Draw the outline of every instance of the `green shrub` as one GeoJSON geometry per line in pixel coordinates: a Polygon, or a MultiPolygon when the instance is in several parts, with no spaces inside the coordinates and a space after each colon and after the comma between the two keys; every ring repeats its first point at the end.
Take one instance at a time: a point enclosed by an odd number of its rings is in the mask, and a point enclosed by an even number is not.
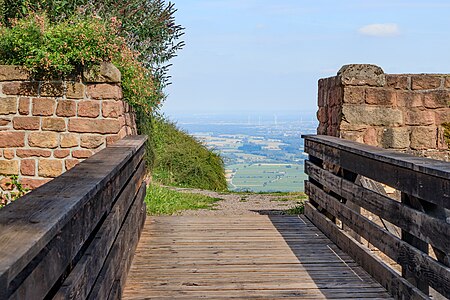
{"type": "Polygon", "coordinates": [[[208,150],[204,145],[191,136],[177,128],[176,125],[162,118],[154,118],[152,125],[152,132],[149,138],[154,150],[154,164],[152,172],[153,180],[163,184],[184,187],[191,187],[210,190],[223,191],[227,189],[223,162],[220,156],[212,151],[208,150]]]}

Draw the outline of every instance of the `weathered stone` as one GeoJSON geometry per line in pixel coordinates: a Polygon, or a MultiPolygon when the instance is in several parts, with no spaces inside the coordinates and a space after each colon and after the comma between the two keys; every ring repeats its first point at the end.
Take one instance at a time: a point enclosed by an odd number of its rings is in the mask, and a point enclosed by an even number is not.
{"type": "Polygon", "coordinates": [[[85,82],[94,83],[103,83],[107,82],[112,83],[121,83],[121,74],[118,68],[109,62],[103,62],[99,65],[94,66],[89,69],[84,71],[83,74],[85,82]]]}
{"type": "Polygon", "coordinates": [[[59,82],[43,82],[41,86],[40,95],[40,96],[45,97],[62,97],[64,93],[64,88],[62,82],[58,81],[59,82]]]}
{"type": "Polygon", "coordinates": [[[15,150],[13,149],[5,149],[3,152],[3,157],[9,160],[13,159],[14,157],[15,159],[15,150]]]}
{"type": "Polygon", "coordinates": [[[53,153],[55,158],[64,158],[70,155],[70,150],[66,149],[57,149],[59,150],[54,150],[54,152],[53,153]]]}
{"type": "Polygon", "coordinates": [[[20,80],[24,81],[29,79],[30,75],[29,71],[27,71],[25,67],[20,66],[8,65],[0,65],[0,81],[16,81],[20,80]]]}
{"type": "Polygon", "coordinates": [[[408,125],[430,125],[434,124],[435,120],[435,115],[433,111],[427,110],[413,109],[413,108],[405,111],[405,124],[408,125]]]}
{"type": "Polygon", "coordinates": [[[337,74],[341,81],[342,85],[357,85],[380,86],[384,86],[386,82],[384,71],[379,67],[375,65],[365,64],[351,64],[344,66],[339,70],[337,74]]]}
{"type": "Polygon", "coordinates": [[[118,133],[120,129],[119,122],[117,119],[84,119],[76,118],[69,120],[69,131],[73,132],[86,133],[92,133],[109,134],[118,133]]]}
{"type": "Polygon", "coordinates": [[[16,97],[3,97],[5,98],[0,98],[0,115],[4,115],[13,114],[17,113],[17,101],[16,97]]]}
{"type": "Polygon", "coordinates": [[[13,128],[17,130],[39,130],[40,126],[40,118],[38,117],[18,116],[20,117],[14,117],[13,120],[13,128]]]}
{"type": "Polygon", "coordinates": [[[367,104],[381,105],[394,106],[396,103],[396,92],[393,91],[385,88],[367,88],[366,91],[366,97],[365,99],[367,104]]]}
{"type": "Polygon", "coordinates": [[[6,95],[13,95],[32,96],[37,96],[38,94],[39,86],[38,82],[5,82],[7,83],[3,83],[2,92],[6,95]]]}
{"type": "Polygon", "coordinates": [[[396,75],[386,74],[386,86],[390,88],[398,89],[402,89],[404,90],[408,89],[408,76],[402,75],[396,75]]]}
{"type": "Polygon", "coordinates": [[[405,149],[409,147],[410,144],[409,129],[408,127],[395,127],[391,128],[386,128],[383,130],[381,142],[383,148],[405,149]]]}
{"type": "Polygon", "coordinates": [[[72,117],[76,115],[76,102],[72,100],[59,100],[58,103],[56,111],[57,116],[62,117],[72,117]]]}
{"type": "Polygon", "coordinates": [[[32,190],[37,188],[52,180],[50,179],[43,179],[25,178],[21,178],[20,181],[21,183],[24,188],[32,190]]]}
{"type": "Polygon", "coordinates": [[[33,159],[22,159],[20,163],[20,171],[22,175],[29,176],[35,176],[36,170],[35,164],[35,160],[33,159]]]}
{"type": "Polygon", "coordinates": [[[402,107],[423,107],[424,98],[424,94],[411,91],[397,91],[396,94],[397,102],[397,106],[402,107]]]}
{"type": "Polygon", "coordinates": [[[18,109],[20,114],[23,115],[28,115],[30,112],[30,102],[31,104],[30,98],[21,97],[20,99],[19,97],[19,105],[18,109]]]}
{"type": "Polygon", "coordinates": [[[40,159],[38,163],[38,175],[42,177],[49,177],[53,178],[58,176],[62,174],[63,170],[63,164],[61,160],[53,159],[40,159]]]}
{"type": "MultiPolygon", "coordinates": [[[[115,135],[110,135],[106,137],[106,142],[107,146],[109,146],[120,140],[120,138],[118,134],[113,134],[115,135]]],[[[317,133],[320,134],[322,133],[317,133]]]]}
{"type": "Polygon", "coordinates": [[[443,123],[447,123],[450,122],[450,109],[441,108],[441,109],[434,110],[435,114],[435,122],[438,126],[439,125],[443,123]]]}
{"type": "Polygon", "coordinates": [[[357,86],[345,86],[344,89],[343,101],[344,103],[353,104],[361,104],[365,102],[366,92],[366,88],[357,86]]]}
{"type": "Polygon", "coordinates": [[[76,159],[67,159],[66,158],[65,163],[66,170],[69,170],[76,166],[76,165],[80,163],[80,160],[76,159]]]}
{"type": "Polygon", "coordinates": [[[81,137],[81,141],[80,143],[81,147],[90,149],[94,149],[97,148],[102,145],[105,141],[104,137],[103,136],[91,135],[84,135],[81,137]]]}
{"type": "Polygon", "coordinates": [[[88,96],[94,99],[113,99],[117,100],[122,98],[122,89],[117,85],[112,84],[108,84],[104,83],[106,84],[96,84],[88,85],[88,96]]]}
{"type": "Polygon", "coordinates": [[[81,83],[67,83],[66,97],[70,99],[83,99],[85,94],[85,86],[81,83]]]}
{"type": "Polygon", "coordinates": [[[19,162],[16,160],[0,160],[0,175],[18,175],[19,173],[19,162]]]}
{"type": "Polygon", "coordinates": [[[12,191],[14,188],[13,182],[12,182],[11,178],[7,177],[5,177],[0,180],[0,188],[4,191],[12,191]]]}
{"type": "Polygon", "coordinates": [[[16,155],[21,158],[36,157],[50,157],[51,153],[52,152],[48,150],[36,149],[17,149],[16,151],[16,155]]]}
{"type": "Polygon", "coordinates": [[[381,126],[397,126],[403,124],[403,115],[401,110],[393,108],[385,107],[362,105],[343,105],[342,110],[343,120],[344,120],[351,124],[363,124],[381,126]]]}
{"type": "Polygon", "coordinates": [[[445,86],[444,84],[445,88],[450,88],[450,76],[448,77],[446,77],[445,80],[445,86]]]}
{"type": "Polygon", "coordinates": [[[450,98],[450,92],[442,90],[438,90],[436,91],[428,92],[423,94],[424,98],[424,106],[428,108],[440,108],[447,107],[449,106],[450,98]]]}
{"type": "Polygon", "coordinates": [[[11,120],[9,119],[0,119],[0,126],[8,126],[11,122],[11,120]]]}
{"type": "Polygon", "coordinates": [[[379,146],[378,141],[378,132],[375,127],[370,127],[365,130],[363,138],[363,142],[368,145],[375,146],[379,146]]]}
{"type": "Polygon", "coordinates": [[[58,134],[53,132],[31,132],[28,137],[28,142],[31,147],[48,148],[52,149],[58,147],[58,134]]]}
{"type": "Polygon", "coordinates": [[[25,134],[24,132],[20,132],[14,131],[16,132],[0,132],[0,148],[7,148],[12,147],[10,148],[19,147],[24,147],[25,145],[25,134]]]}
{"type": "Polygon", "coordinates": [[[102,113],[103,117],[108,118],[117,118],[123,114],[123,105],[122,101],[103,101],[102,106],[102,113]]]}
{"type": "Polygon", "coordinates": [[[81,150],[73,150],[72,153],[72,157],[77,158],[78,158],[82,159],[90,157],[93,153],[93,152],[89,150],[84,150],[85,149],[81,150]]]}
{"type": "Polygon", "coordinates": [[[425,127],[419,126],[421,127],[413,127],[411,130],[411,148],[416,150],[429,149],[436,149],[437,147],[437,128],[434,126],[429,126],[425,127]]]}
{"type": "Polygon", "coordinates": [[[84,117],[95,118],[99,116],[100,112],[100,106],[99,101],[80,101],[78,104],[78,116],[80,117],[84,117]]]}
{"type": "Polygon", "coordinates": [[[78,135],[68,133],[70,134],[62,134],[60,144],[61,148],[68,148],[75,147],[79,146],[79,139],[78,135]]]}
{"type": "Polygon", "coordinates": [[[64,118],[57,118],[49,117],[47,118],[42,118],[42,130],[44,130],[62,132],[66,130],[66,123],[64,118]]]}
{"type": "Polygon", "coordinates": [[[33,103],[32,110],[32,114],[35,116],[50,116],[54,114],[55,110],[56,102],[54,99],[48,98],[36,98],[31,102],[33,103]]]}
{"type": "MultiPolygon", "coordinates": [[[[320,121],[318,122],[326,123],[328,121],[327,110],[325,107],[319,107],[318,111],[317,112],[317,119],[320,121]]],[[[125,123],[125,122],[126,121],[122,122],[125,123]]]]}
{"type": "Polygon", "coordinates": [[[442,79],[439,76],[427,74],[421,74],[419,75],[415,75],[411,76],[412,89],[415,90],[419,90],[436,89],[440,87],[442,79]]]}
{"type": "Polygon", "coordinates": [[[353,141],[361,143],[363,143],[363,133],[358,131],[343,131],[345,132],[341,132],[341,136],[340,137],[344,139],[353,141]]]}

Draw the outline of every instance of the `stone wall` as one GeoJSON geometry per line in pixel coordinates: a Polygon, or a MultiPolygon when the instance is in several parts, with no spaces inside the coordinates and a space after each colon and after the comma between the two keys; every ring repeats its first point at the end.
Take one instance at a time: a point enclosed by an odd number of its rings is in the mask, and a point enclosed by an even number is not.
{"type": "Polygon", "coordinates": [[[25,188],[33,189],[68,170],[86,158],[127,135],[136,134],[135,120],[129,106],[122,100],[122,92],[120,84],[120,72],[112,64],[103,64],[94,71],[86,72],[67,81],[34,81],[29,78],[29,74],[19,67],[11,66],[0,66],[0,195],[11,190],[10,175],[16,175],[25,188]]]}
{"type": "Polygon", "coordinates": [[[348,65],[342,67],[337,76],[319,80],[318,101],[319,108],[317,114],[319,122],[318,133],[340,137],[375,146],[400,150],[421,156],[425,156],[449,161],[449,148],[444,136],[444,123],[450,122],[450,75],[436,74],[385,74],[380,67],[372,65],[348,65]]]}

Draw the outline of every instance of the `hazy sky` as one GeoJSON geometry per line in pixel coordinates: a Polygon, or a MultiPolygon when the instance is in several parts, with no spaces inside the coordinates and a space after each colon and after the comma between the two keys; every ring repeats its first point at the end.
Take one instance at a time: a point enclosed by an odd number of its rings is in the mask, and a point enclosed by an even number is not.
{"type": "Polygon", "coordinates": [[[171,74],[173,83],[168,89],[168,98],[162,110],[170,116],[182,113],[263,112],[312,112],[316,110],[318,79],[335,75],[342,65],[352,63],[372,63],[380,66],[388,73],[450,73],[450,0],[409,1],[381,0],[203,0],[174,0],[177,9],[176,20],[186,28],[184,39],[187,45],[172,62],[171,74]]]}

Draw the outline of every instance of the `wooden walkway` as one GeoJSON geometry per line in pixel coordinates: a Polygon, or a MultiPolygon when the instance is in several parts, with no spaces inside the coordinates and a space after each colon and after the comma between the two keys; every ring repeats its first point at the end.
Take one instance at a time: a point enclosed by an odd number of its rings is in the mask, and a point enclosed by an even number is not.
{"type": "Polygon", "coordinates": [[[271,299],[325,299],[374,298],[391,299],[386,291],[347,255],[338,248],[304,217],[272,216],[185,217],[184,217],[148,217],[131,267],[124,291],[123,299],[271,299]]]}

